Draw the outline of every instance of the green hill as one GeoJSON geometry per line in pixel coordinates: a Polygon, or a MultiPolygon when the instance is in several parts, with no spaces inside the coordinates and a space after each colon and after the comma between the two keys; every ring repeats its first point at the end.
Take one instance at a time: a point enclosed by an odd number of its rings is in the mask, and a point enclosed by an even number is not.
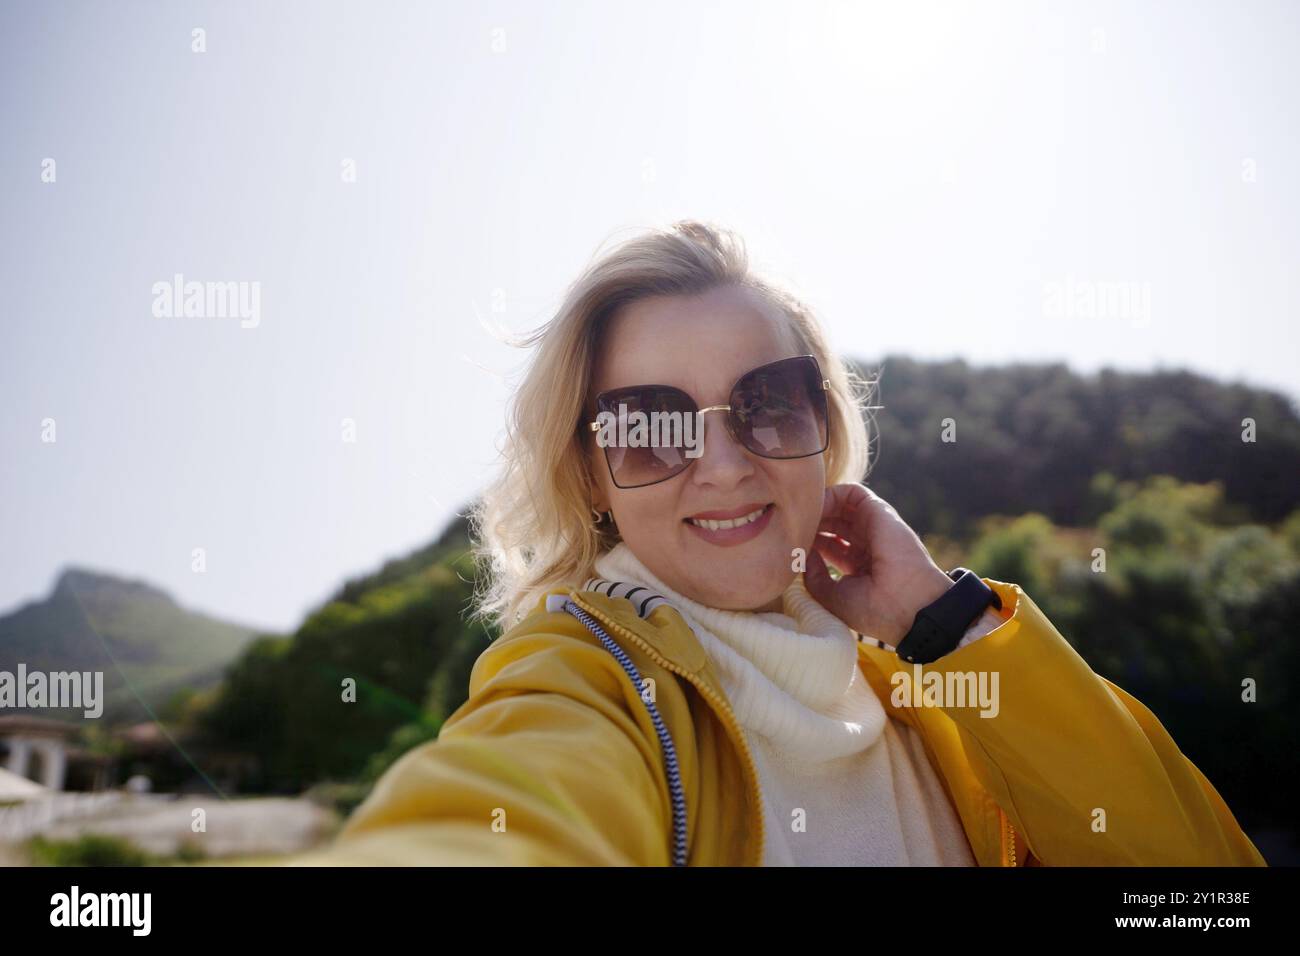
{"type": "Polygon", "coordinates": [[[415,743],[435,736],[443,720],[464,700],[473,663],[491,640],[483,629],[465,622],[473,587],[474,565],[469,555],[466,521],[458,519],[434,542],[367,575],[349,581],[289,637],[258,639],[230,669],[219,693],[198,717],[194,742],[198,747],[249,755],[257,769],[236,782],[244,790],[294,792],[319,781],[369,777],[415,743]],[[344,680],[355,681],[355,700],[345,700],[344,680]]]}
{"type": "Polygon", "coordinates": [[[1279,522],[1300,505],[1300,419],[1293,400],[1277,391],[1218,381],[1188,371],[1120,372],[1108,369],[1084,376],[1060,364],[971,365],[963,361],[925,362],[894,356],[857,366],[864,377],[877,380],[873,466],[869,482],[917,531],[969,536],[984,516],[1036,511],[1063,525],[1091,525],[1114,501],[1093,489],[1093,477],[1105,472],[1122,481],[1164,474],[1189,483],[1220,482],[1226,504],[1240,521],[1279,522]],[[1243,441],[1244,419],[1254,421],[1255,441],[1243,441]],[[941,440],[945,419],[952,419],[951,441],[941,440]]]}
{"type": "MultiPolygon", "coordinates": [[[[157,712],[178,691],[207,689],[219,683],[224,668],[246,649],[255,631],[182,608],[168,594],[146,583],[76,568],[63,571],[49,595],[0,618],[0,670],[14,672],[21,662],[29,671],[103,671],[105,708],[100,724],[122,724],[149,719],[144,703],[157,712]]],[[[45,709],[40,716],[82,720],[82,712],[45,709]]]]}

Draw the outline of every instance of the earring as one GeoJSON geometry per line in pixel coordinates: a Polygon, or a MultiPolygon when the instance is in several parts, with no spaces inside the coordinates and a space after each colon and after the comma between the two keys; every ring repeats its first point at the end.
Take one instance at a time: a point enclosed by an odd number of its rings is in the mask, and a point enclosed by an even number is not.
{"type": "Polygon", "coordinates": [[[595,517],[593,524],[598,525],[608,522],[608,523],[613,524],[613,520],[612,511],[601,512],[592,507],[591,509],[592,513],[595,517]]]}

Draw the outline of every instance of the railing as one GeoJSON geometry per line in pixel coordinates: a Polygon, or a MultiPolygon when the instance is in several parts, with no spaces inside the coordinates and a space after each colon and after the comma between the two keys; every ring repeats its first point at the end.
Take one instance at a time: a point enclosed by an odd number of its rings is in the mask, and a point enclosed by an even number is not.
{"type": "Polygon", "coordinates": [[[102,791],[98,792],[64,792],[31,799],[19,804],[0,808],[0,841],[12,843],[21,842],[39,833],[56,822],[80,819],[96,816],[115,806],[138,805],[141,801],[166,802],[175,798],[175,794],[138,794],[119,791],[102,791]]]}

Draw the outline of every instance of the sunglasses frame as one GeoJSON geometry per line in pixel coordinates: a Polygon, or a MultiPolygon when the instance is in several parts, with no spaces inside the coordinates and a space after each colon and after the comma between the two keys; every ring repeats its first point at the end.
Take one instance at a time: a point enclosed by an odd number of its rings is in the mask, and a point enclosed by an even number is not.
{"type": "MultiPolygon", "coordinates": [[[[755,452],[736,435],[736,424],[731,404],[714,405],[703,408],[697,408],[694,414],[700,416],[713,411],[727,411],[726,427],[733,440],[747,452],[768,460],[796,460],[824,453],[829,446],[830,436],[830,412],[829,401],[825,401],[825,429],[826,437],[821,448],[805,454],[793,456],[769,456],[755,452]]],[[[810,359],[821,383],[821,391],[823,395],[831,389],[830,379],[822,377],[822,372],[815,356],[810,354],[792,356],[757,366],[739,376],[732,385],[728,393],[730,398],[744,379],[755,373],[776,365],[800,359],[810,359]]],[[[626,486],[619,484],[609,459],[608,448],[604,448],[604,456],[611,479],[616,487],[625,490],[652,486],[677,477],[686,472],[697,458],[688,457],[687,465],[670,475],[647,483],[626,486]]],[[[598,407],[602,398],[608,395],[636,390],[659,388],[671,390],[682,394],[695,406],[695,399],[679,387],[653,383],[605,390],[597,395],[595,400],[598,407]]],[[[593,433],[600,430],[601,424],[598,420],[587,422],[587,429],[593,433]]]]}

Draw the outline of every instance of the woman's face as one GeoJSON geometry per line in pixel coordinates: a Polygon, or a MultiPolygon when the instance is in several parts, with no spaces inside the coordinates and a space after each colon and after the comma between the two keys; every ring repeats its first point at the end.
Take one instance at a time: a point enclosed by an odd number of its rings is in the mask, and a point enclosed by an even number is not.
{"type": "MultiPolygon", "coordinates": [[[[653,485],[622,490],[612,482],[603,449],[592,442],[592,472],[598,482],[592,499],[598,511],[612,510],[620,534],[637,558],[669,588],[710,607],[734,610],[780,609],[780,595],[793,579],[794,548],[810,550],[821,518],[826,480],[823,454],[788,461],[758,457],[734,441],[725,425],[725,411],[703,415],[703,452],[683,473],[653,485]],[[749,528],[710,532],[687,519],[726,519],[748,514],[767,507],[757,535],[749,528]]],[[[700,408],[728,403],[732,386],[741,375],[758,366],[803,353],[787,319],[750,290],[725,286],[697,296],[657,296],[625,305],[611,320],[594,371],[591,397],[609,389],[654,383],[675,386],[689,394],[700,408]]]]}

